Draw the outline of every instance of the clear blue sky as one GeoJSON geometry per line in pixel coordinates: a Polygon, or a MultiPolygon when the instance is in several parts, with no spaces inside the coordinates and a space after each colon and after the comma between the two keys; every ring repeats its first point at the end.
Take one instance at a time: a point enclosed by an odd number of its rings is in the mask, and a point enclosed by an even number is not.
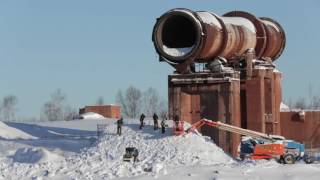
{"type": "Polygon", "coordinates": [[[99,96],[103,96],[108,103],[113,103],[117,90],[133,85],[143,90],[150,86],[157,88],[163,97],[167,97],[167,77],[173,70],[167,63],[159,63],[151,39],[151,32],[156,19],[167,10],[178,7],[183,7],[195,10],[205,10],[214,12],[220,15],[232,10],[244,10],[259,16],[271,17],[277,20],[286,31],[287,43],[284,53],[276,63],[279,70],[283,72],[283,93],[285,98],[303,96],[307,96],[308,87],[311,83],[320,95],[320,30],[320,1],[315,0],[307,1],[278,0],[260,1],[244,0],[240,1],[212,0],[161,0],[155,1],[149,0],[139,1],[117,0],[113,1],[101,0],[56,0],[52,1],[34,0],[27,1],[21,0],[2,0],[0,6],[0,97],[10,94],[16,95],[19,100],[19,116],[38,117],[41,107],[55,89],[60,88],[68,95],[68,103],[76,108],[88,104],[93,104],[99,96]]]}

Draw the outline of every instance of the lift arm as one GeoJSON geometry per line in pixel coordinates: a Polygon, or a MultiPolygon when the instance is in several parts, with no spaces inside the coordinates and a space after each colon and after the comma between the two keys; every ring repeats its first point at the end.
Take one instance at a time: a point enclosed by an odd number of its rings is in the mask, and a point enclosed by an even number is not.
{"type": "Polygon", "coordinates": [[[192,125],[189,129],[186,130],[186,133],[188,133],[192,132],[196,129],[201,127],[204,125],[212,126],[213,127],[230,132],[240,134],[240,135],[251,136],[249,137],[260,139],[269,142],[273,142],[275,141],[273,138],[266,134],[238,127],[223,123],[219,121],[214,121],[206,119],[201,119],[201,120],[192,125]]]}

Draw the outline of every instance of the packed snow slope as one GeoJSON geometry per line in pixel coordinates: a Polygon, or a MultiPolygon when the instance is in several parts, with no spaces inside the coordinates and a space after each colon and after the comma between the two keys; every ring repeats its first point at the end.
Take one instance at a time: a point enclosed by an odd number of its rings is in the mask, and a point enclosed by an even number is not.
{"type": "Polygon", "coordinates": [[[147,124],[142,130],[139,130],[139,126],[136,121],[128,121],[124,124],[122,137],[116,134],[116,125],[110,123],[105,130],[105,135],[98,141],[97,146],[89,149],[77,157],[72,159],[72,163],[77,165],[84,173],[93,168],[92,164],[97,164],[94,166],[96,178],[101,177],[108,178],[121,177],[127,177],[146,174],[145,170],[161,171],[165,173],[167,168],[170,168],[178,166],[184,166],[226,164],[231,163],[234,161],[227,155],[210,140],[207,138],[194,134],[189,134],[185,136],[172,136],[172,132],[171,128],[167,129],[167,133],[161,135],[160,130],[154,131],[152,126],[147,124]],[[139,151],[139,162],[135,163],[135,164],[123,162],[123,157],[126,147],[136,147],[139,151]]]}
{"type": "Polygon", "coordinates": [[[138,121],[134,120],[125,121],[123,128],[122,137],[116,134],[116,125],[115,120],[105,120],[107,125],[103,136],[90,148],[84,149],[82,153],[67,157],[62,159],[55,153],[49,153],[45,150],[37,148],[20,148],[10,154],[3,162],[0,167],[0,175],[7,178],[13,175],[18,179],[27,177],[31,178],[45,176],[66,178],[79,177],[77,178],[109,179],[113,178],[139,176],[150,174],[166,174],[168,168],[172,168],[182,166],[203,166],[234,163],[234,161],[219,148],[207,138],[195,134],[191,134],[184,136],[172,136],[172,128],[167,128],[166,134],[161,134],[160,130],[154,131],[151,125],[151,121],[146,123],[145,127],[140,131],[138,121]],[[123,157],[126,147],[136,147],[139,151],[139,161],[134,164],[133,163],[123,162],[123,157]],[[20,172],[28,172],[26,175],[20,172]],[[55,162],[51,159],[58,159],[55,162]],[[50,162],[45,160],[50,158],[50,162]]]}
{"type": "Polygon", "coordinates": [[[183,136],[172,136],[171,123],[168,122],[169,126],[165,134],[161,134],[160,130],[154,131],[151,120],[146,120],[146,126],[141,130],[139,130],[139,120],[124,120],[123,136],[116,135],[116,123],[114,119],[105,119],[103,120],[80,120],[64,122],[52,122],[20,125],[12,124],[17,128],[28,130],[29,134],[37,135],[39,139],[21,140],[8,140],[0,139],[0,179],[54,179],[58,180],[85,179],[120,179],[127,180],[135,179],[144,180],[156,178],[159,180],[173,180],[180,179],[191,180],[195,179],[199,180],[226,179],[260,179],[264,180],[297,179],[305,179],[318,180],[320,175],[320,164],[307,165],[299,162],[294,165],[285,165],[279,164],[274,161],[255,161],[239,162],[234,160],[227,155],[210,140],[207,138],[198,134],[190,134],[183,136]],[[93,130],[97,124],[105,123],[106,127],[103,135],[94,142],[79,150],[81,152],[65,153],[67,144],[71,142],[81,141],[88,142],[82,138],[86,135],[92,136],[93,130]],[[122,158],[125,152],[125,147],[136,147],[139,151],[139,161],[134,164],[133,163],[123,162],[122,158]],[[53,133],[50,131],[54,131],[54,136],[43,133],[53,133]],[[44,142],[39,145],[38,141],[44,142]],[[38,131],[33,134],[32,131],[38,131]],[[77,133],[72,136],[71,133],[77,133]],[[63,142],[63,146],[59,143],[63,142]]]}
{"type": "Polygon", "coordinates": [[[35,139],[35,137],[31,136],[31,135],[12,127],[8,126],[4,123],[0,121],[0,138],[7,139],[35,139]]]}

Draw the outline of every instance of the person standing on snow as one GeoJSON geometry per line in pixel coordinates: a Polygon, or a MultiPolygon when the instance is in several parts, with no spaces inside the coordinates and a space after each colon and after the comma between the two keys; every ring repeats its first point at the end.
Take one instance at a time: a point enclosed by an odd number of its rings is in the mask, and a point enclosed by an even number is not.
{"type": "Polygon", "coordinates": [[[158,130],[159,126],[158,125],[158,117],[156,113],[155,112],[153,116],[154,126],[154,130],[158,130]]]}
{"type": "Polygon", "coordinates": [[[120,135],[121,135],[122,131],[123,119],[121,116],[120,119],[117,120],[117,134],[120,135]]]}
{"type": "Polygon", "coordinates": [[[179,129],[179,125],[180,121],[179,123],[180,120],[178,115],[175,115],[174,118],[175,126],[177,131],[179,129]]]}
{"type": "Polygon", "coordinates": [[[162,134],[166,133],[165,132],[165,125],[166,127],[165,120],[167,119],[163,119],[161,122],[161,126],[162,134]]]}
{"type": "Polygon", "coordinates": [[[142,128],[144,125],[144,121],[145,115],[142,113],[140,117],[140,128],[138,129],[142,129],[142,128]]]}

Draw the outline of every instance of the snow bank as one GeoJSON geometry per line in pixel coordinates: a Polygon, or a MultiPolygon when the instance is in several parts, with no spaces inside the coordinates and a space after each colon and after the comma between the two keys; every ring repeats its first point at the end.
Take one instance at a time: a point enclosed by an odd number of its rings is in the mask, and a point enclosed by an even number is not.
{"type": "Polygon", "coordinates": [[[9,139],[36,139],[36,137],[32,136],[31,135],[24,132],[20,130],[9,126],[2,122],[0,122],[0,138],[9,139]]]}
{"type": "MultiPolygon", "coordinates": [[[[283,165],[279,164],[274,161],[247,161],[240,163],[236,163],[219,148],[208,139],[200,135],[192,134],[178,137],[171,135],[172,129],[168,128],[166,134],[162,134],[158,131],[154,131],[150,121],[146,120],[146,127],[139,131],[138,120],[125,122],[123,129],[123,136],[116,135],[116,126],[114,121],[102,121],[108,124],[106,131],[106,135],[94,144],[88,149],[83,149],[83,152],[76,155],[62,157],[63,152],[56,149],[47,150],[47,149],[40,147],[38,143],[26,145],[23,143],[39,141],[37,140],[24,140],[0,141],[0,152],[3,154],[0,157],[0,179],[64,179],[68,180],[75,179],[111,179],[118,178],[124,180],[147,180],[155,178],[159,180],[184,179],[184,180],[203,179],[260,179],[262,180],[301,179],[305,178],[315,180],[319,179],[320,169],[320,164],[308,164],[298,163],[294,165],[283,165]],[[122,161],[122,156],[127,146],[133,146],[139,149],[139,162],[133,164],[122,161]]],[[[80,120],[75,122],[77,126],[86,129],[90,121],[80,120]]],[[[46,141],[47,145],[52,145],[55,141],[46,141]]],[[[72,124],[62,124],[67,127],[73,127],[72,124]]],[[[58,126],[57,122],[53,122],[54,126],[58,126]]]]}
{"type": "Polygon", "coordinates": [[[88,112],[80,115],[83,119],[105,119],[105,117],[97,113],[92,112],[88,112]]]}
{"type": "Polygon", "coordinates": [[[43,148],[20,148],[16,150],[16,151],[12,156],[8,156],[15,162],[24,163],[38,163],[51,162],[58,161],[64,159],[64,158],[58,155],[43,148]]]}
{"type": "Polygon", "coordinates": [[[124,123],[122,136],[116,135],[116,125],[115,121],[106,121],[107,126],[105,130],[105,136],[101,137],[93,146],[87,149],[83,149],[83,152],[66,158],[61,158],[53,152],[40,148],[26,147],[28,148],[20,148],[13,152],[0,162],[0,177],[13,177],[17,179],[40,177],[38,178],[58,176],[62,179],[110,179],[124,177],[152,176],[156,178],[166,175],[173,168],[190,166],[225,165],[235,162],[210,140],[200,135],[194,134],[190,134],[183,136],[172,136],[172,128],[167,128],[167,132],[161,135],[160,130],[154,131],[150,121],[146,120],[146,126],[141,130],[139,130],[139,120],[129,120],[124,123]],[[139,151],[138,162],[134,163],[124,162],[123,157],[126,147],[136,147],[139,151]]]}
{"type": "Polygon", "coordinates": [[[160,174],[165,174],[167,168],[179,166],[204,165],[225,164],[233,162],[232,158],[227,155],[218,147],[207,138],[194,134],[189,134],[185,136],[172,136],[172,128],[168,129],[167,134],[162,134],[158,131],[154,131],[152,126],[147,125],[144,129],[140,130],[135,122],[126,122],[123,128],[123,136],[119,136],[115,134],[116,130],[116,124],[109,124],[106,129],[106,135],[98,142],[96,147],[91,148],[77,157],[68,160],[79,167],[75,169],[88,169],[93,168],[98,178],[99,177],[103,177],[108,179],[116,177],[128,177],[140,175],[150,171],[156,176],[160,174]],[[126,147],[136,147],[139,151],[139,162],[135,163],[135,164],[124,162],[122,158],[126,147]]]}

